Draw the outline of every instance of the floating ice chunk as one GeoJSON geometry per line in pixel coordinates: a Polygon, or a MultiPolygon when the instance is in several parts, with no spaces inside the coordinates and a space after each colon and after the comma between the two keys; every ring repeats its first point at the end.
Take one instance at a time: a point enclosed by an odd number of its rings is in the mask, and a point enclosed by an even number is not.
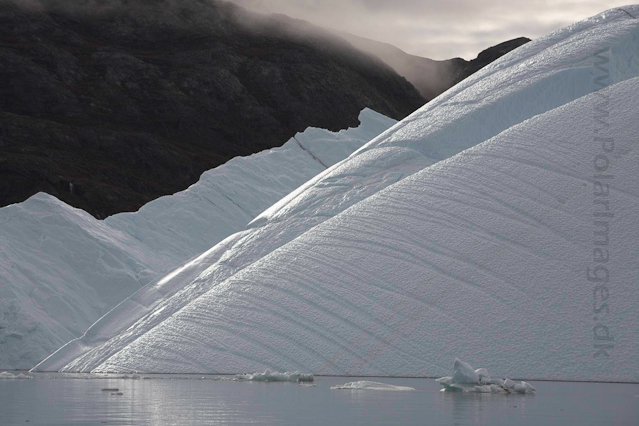
{"type": "Polygon", "coordinates": [[[475,371],[479,377],[479,380],[482,381],[487,378],[490,378],[490,376],[487,370],[488,369],[482,368],[478,368],[480,369],[476,369],[475,371]]]}
{"type": "MultiPolygon", "coordinates": [[[[452,383],[463,384],[475,384],[479,383],[479,375],[469,364],[462,361],[456,358],[454,362],[454,366],[452,378],[452,383]]],[[[487,376],[487,370],[486,373],[487,376]]]]}
{"type": "Polygon", "coordinates": [[[8,372],[3,372],[1,373],[0,374],[0,379],[32,379],[33,377],[20,373],[16,375],[13,374],[8,372]]]}
{"type": "Polygon", "coordinates": [[[477,391],[478,386],[474,384],[454,383],[452,376],[448,376],[435,380],[438,382],[444,387],[441,391],[457,391],[470,392],[477,391]]]}
{"type": "Polygon", "coordinates": [[[22,373],[20,373],[14,377],[17,379],[31,379],[34,377],[26,375],[22,373]]]}
{"type": "Polygon", "coordinates": [[[414,388],[405,386],[399,386],[377,382],[369,381],[358,381],[356,382],[350,382],[343,385],[337,386],[332,386],[331,389],[340,389],[363,390],[371,390],[394,391],[410,391],[415,390],[414,388]]]}
{"type": "Polygon", "coordinates": [[[503,385],[505,387],[509,389],[513,389],[515,386],[515,382],[510,379],[505,379],[503,385]]]}
{"type": "Polygon", "coordinates": [[[142,377],[136,374],[131,374],[133,375],[124,375],[118,378],[125,379],[130,379],[137,380],[141,378],[142,377]]]}
{"type": "Polygon", "coordinates": [[[507,378],[504,382],[504,387],[512,391],[524,394],[536,392],[536,390],[533,386],[526,382],[522,381],[518,383],[507,378]]]}
{"type": "Polygon", "coordinates": [[[523,381],[518,383],[510,379],[491,378],[488,372],[485,368],[480,368],[475,370],[467,363],[455,358],[453,371],[453,375],[436,379],[443,387],[442,391],[455,391],[485,393],[498,393],[502,392],[509,393],[515,392],[523,394],[528,394],[535,393],[536,389],[528,383],[523,381]]]}
{"type": "Polygon", "coordinates": [[[482,383],[489,384],[489,385],[492,384],[502,387],[504,386],[504,381],[503,379],[495,378],[481,378],[482,383]]]}
{"type": "Polygon", "coordinates": [[[506,392],[502,387],[492,384],[494,385],[489,385],[475,386],[473,390],[478,393],[495,393],[506,392]]]}
{"type": "Polygon", "coordinates": [[[275,382],[279,381],[292,382],[313,382],[315,377],[311,374],[307,374],[299,372],[275,372],[268,369],[263,372],[236,375],[234,379],[240,381],[252,381],[275,382]]]}

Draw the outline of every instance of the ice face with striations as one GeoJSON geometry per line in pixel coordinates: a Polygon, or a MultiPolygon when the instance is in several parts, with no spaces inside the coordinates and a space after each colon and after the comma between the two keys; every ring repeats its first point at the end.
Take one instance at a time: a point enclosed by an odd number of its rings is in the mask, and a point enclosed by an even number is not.
{"type": "Polygon", "coordinates": [[[637,326],[636,305],[638,297],[634,243],[639,239],[639,177],[635,169],[639,156],[635,146],[639,123],[630,118],[639,107],[639,77],[615,85],[521,123],[489,141],[412,175],[314,228],[219,284],[97,365],[96,371],[207,371],[224,373],[268,368],[305,370],[315,374],[424,376],[441,375],[448,369],[440,360],[458,355],[473,359],[501,377],[537,379],[633,381],[639,344],[634,332],[637,326]],[[609,224],[608,270],[614,271],[614,285],[600,287],[586,278],[597,264],[589,262],[604,229],[593,221],[594,200],[593,161],[603,150],[587,123],[604,95],[616,104],[608,135],[615,139],[614,186],[609,190],[616,214],[609,224]],[[624,342],[608,352],[615,362],[598,352],[603,339],[624,342]],[[606,302],[610,312],[601,318],[601,327],[592,317],[593,302],[598,310],[606,302]]]}
{"type": "Polygon", "coordinates": [[[247,157],[236,158],[217,168],[204,173],[198,182],[186,190],[148,203],[137,212],[117,214],[101,221],[46,194],[40,192],[24,202],[0,208],[0,363],[0,367],[9,369],[30,368],[69,341],[83,334],[89,326],[119,303],[148,283],[153,284],[118,308],[130,307],[140,313],[152,308],[154,298],[170,296],[175,289],[165,284],[167,280],[154,281],[195,256],[191,264],[211,260],[210,256],[199,254],[241,229],[262,211],[335,162],[344,158],[396,122],[367,108],[360,115],[361,126],[337,132],[309,128],[282,146],[247,157]]]}
{"type": "Polygon", "coordinates": [[[164,278],[180,289],[174,295],[155,302],[154,310],[137,317],[132,310],[105,316],[105,324],[128,323],[119,332],[62,349],[37,368],[55,367],[67,371],[239,372],[265,370],[304,370],[315,374],[441,376],[448,370],[443,361],[457,355],[475,360],[501,376],[542,379],[636,381],[637,323],[636,251],[632,248],[639,237],[639,178],[634,170],[639,154],[633,145],[639,126],[632,114],[639,109],[639,32],[637,5],[620,10],[611,10],[522,46],[455,86],[342,161],[306,183],[253,220],[246,229],[213,248],[200,263],[188,265],[164,278]],[[607,195],[616,211],[606,226],[593,221],[597,183],[592,163],[605,149],[595,135],[596,127],[615,141],[614,153],[607,158],[615,180],[607,195]],[[605,279],[601,267],[596,278],[589,274],[599,231],[610,237],[606,269],[614,271],[615,284],[603,289],[587,279],[605,279]],[[615,291],[615,304],[604,317],[592,320],[593,302],[598,310],[615,291]],[[615,339],[614,352],[601,354],[602,339],[615,339]],[[609,114],[595,115],[608,107],[609,114]]]}

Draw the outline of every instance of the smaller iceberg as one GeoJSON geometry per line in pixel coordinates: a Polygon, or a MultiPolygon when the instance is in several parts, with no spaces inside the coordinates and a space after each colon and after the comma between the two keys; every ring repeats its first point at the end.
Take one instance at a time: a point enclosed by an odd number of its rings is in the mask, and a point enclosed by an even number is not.
{"type": "Polygon", "coordinates": [[[414,388],[405,386],[399,386],[377,382],[369,381],[359,381],[355,382],[350,382],[343,385],[330,387],[333,389],[339,389],[362,390],[370,390],[393,391],[411,391],[415,390],[414,388]]]}
{"type": "Polygon", "coordinates": [[[472,365],[455,358],[452,376],[447,376],[435,380],[443,386],[442,391],[455,391],[485,393],[509,393],[532,394],[536,392],[536,388],[524,381],[518,382],[509,379],[491,378],[486,368],[473,369],[472,365]]]}
{"type": "Polygon", "coordinates": [[[311,374],[307,374],[299,372],[275,372],[268,369],[266,371],[262,372],[235,375],[234,380],[239,381],[250,381],[273,382],[313,382],[315,377],[311,374]]]}

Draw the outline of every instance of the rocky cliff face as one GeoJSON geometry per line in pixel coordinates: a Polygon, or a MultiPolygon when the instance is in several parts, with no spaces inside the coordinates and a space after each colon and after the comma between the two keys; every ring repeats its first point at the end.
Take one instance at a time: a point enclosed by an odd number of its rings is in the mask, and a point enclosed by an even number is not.
{"type": "Polygon", "coordinates": [[[282,144],[297,132],[313,126],[335,130],[356,125],[359,111],[366,106],[399,120],[426,102],[413,86],[379,59],[359,51],[341,39],[303,22],[281,16],[253,14],[225,2],[192,0],[181,2],[150,0],[138,2],[77,0],[69,2],[51,1],[26,9],[11,2],[0,1],[0,206],[18,202],[39,191],[45,191],[100,218],[117,212],[134,210],[154,198],[180,190],[195,182],[201,173],[239,155],[246,155],[282,144]]]}

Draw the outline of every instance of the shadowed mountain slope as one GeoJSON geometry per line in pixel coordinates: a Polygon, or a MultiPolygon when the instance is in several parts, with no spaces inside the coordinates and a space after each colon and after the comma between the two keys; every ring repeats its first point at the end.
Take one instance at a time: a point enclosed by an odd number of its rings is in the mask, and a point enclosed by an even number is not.
{"type": "Polygon", "coordinates": [[[399,120],[425,103],[415,88],[383,62],[356,49],[342,39],[309,24],[281,16],[255,14],[226,2],[193,0],[178,2],[156,0],[143,2],[111,1],[39,2],[40,6],[26,10],[12,2],[0,1],[0,206],[19,202],[42,190],[99,218],[119,212],[136,210],[151,199],[180,190],[197,181],[201,173],[240,155],[247,155],[280,145],[296,133],[312,126],[335,130],[357,125],[359,112],[366,106],[399,120]]]}

